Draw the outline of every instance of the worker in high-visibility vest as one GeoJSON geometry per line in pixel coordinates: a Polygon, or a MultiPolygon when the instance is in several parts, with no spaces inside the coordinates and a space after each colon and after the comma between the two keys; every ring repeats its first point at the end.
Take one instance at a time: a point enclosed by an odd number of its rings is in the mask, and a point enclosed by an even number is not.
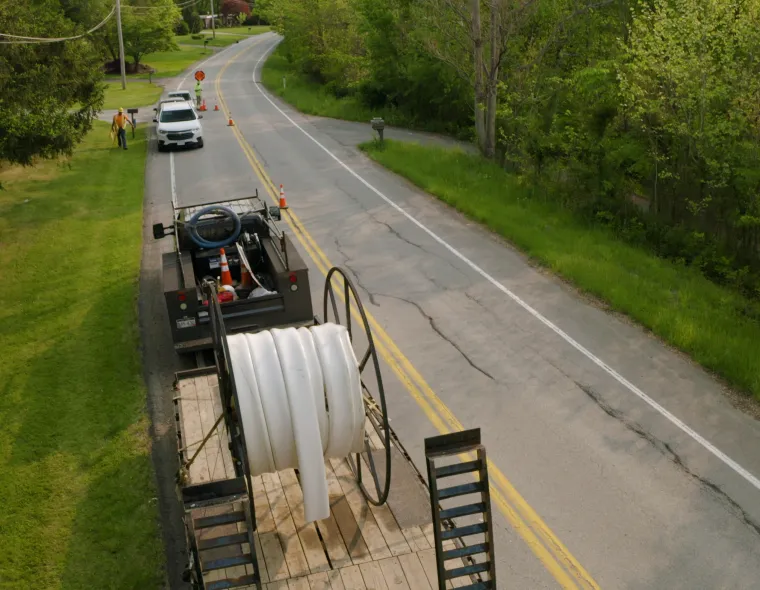
{"type": "Polygon", "coordinates": [[[116,133],[118,138],[118,145],[125,150],[127,149],[126,130],[127,124],[131,125],[134,130],[134,125],[127,115],[124,112],[124,108],[119,108],[117,114],[113,116],[112,127],[112,131],[116,133]]]}
{"type": "Polygon", "coordinates": [[[197,107],[200,108],[201,104],[202,92],[202,86],[200,80],[197,80],[196,83],[195,87],[195,91],[197,107]]]}

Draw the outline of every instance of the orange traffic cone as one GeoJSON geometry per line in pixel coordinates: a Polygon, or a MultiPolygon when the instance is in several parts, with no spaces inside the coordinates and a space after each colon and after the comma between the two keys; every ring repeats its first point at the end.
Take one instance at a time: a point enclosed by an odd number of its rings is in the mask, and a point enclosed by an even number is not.
{"type": "Polygon", "coordinates": [[[205,99],[203,99],[200,109],[201,111],[205,111],[207,110],[206,103],[205,99]]]}
{"type": "Polygon", "coordinates": [[[228,126],[233,126],[235,125],[230,113],[228,122],[228,126]]]}
{"type": "Polygon", "coordinates": [[[244,265],[241,274],[241,286],[246,288],[253,287],[253,281],[251,275],[248,270],[244,265]]]}
{"type": "Polygon", "coordinates": [[[282,183],[280,186],[279,204],[279,208],[282,209],[288,209],[288,207],[282,183]]]}
{"type": "Polygon", "coordinates": [[[219,107],[217,103],[215,101],[214,111],[219,111],[219,107]]]}
{"type": "Polygon", "coordinates": [[[232,285],[233,282],[224,248],[220,248],[220,255],[221,259],[220,263],[221,271],[221,285],[232,285]]]}

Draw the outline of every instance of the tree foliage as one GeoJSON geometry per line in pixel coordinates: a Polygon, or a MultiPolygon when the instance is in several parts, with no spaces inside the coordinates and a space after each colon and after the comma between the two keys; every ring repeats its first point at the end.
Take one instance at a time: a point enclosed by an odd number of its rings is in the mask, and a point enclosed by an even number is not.
{"type": "MultiPolygon", "coordinates": [[[[176,45],[173,39],[174,29],[177,23],[181,18],[181,12],[173,0],[132,0],[131,4],[122,2],[122,27],[125,55],[131,57],[135,69],[140,64],[143,56],[150,53],[175,49],[176,45]]],[[[108,30],[108,44],[110,48],[119,48],[115,23],[108,30]]]]}
{"type": "MultiPolygon", "coordinates": [[[[0,160],[28,165],[37,157],[52,158],[70,153],[91,127],[92,122],[103,103],[102,75],[100,68],[102,61],[100,52],[90,39],[86,39],[57,43],[31,44],[5,44],[0,46],[0,160]]],[[[107,15],[107,11],[99,15],[78,9],[74,2],[62,2],[51,0],[36,0],[25,2],[0,2],[0,30],[20,35],[39,37],[60,37],[80,34],[107,15]]]]}
{"type": "Polygon", "coordinates": [[[229,15],[233,15],[237,18],[239,14],[249,15],[251,11],[250,7],[245,0],[223,0],[221,4],[220,13],[226,17],[229,15]]]}

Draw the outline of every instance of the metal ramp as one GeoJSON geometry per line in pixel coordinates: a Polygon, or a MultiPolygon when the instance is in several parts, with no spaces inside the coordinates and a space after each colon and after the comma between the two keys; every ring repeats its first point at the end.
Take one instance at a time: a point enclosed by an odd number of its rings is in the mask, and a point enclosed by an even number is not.
{"type": "Polygon", "coordinates": [[[254,516],[249,509],[246,482],[242,476],[234,479],[217,481],[186,487],[182,490],[182,499],[187,515],[188,540],[197,558],[195,565],[197,578],[206,590],[218,590],[253,586],[261,589],[261,577],[256,554],[253,533],[255,529],[254,516]]]}
{"type": "Polygon", "coordinates": [[[439,589],[444,590],[449,582],[460,588],[472,590],[495,590],[496,586],[492,521],[486,451],[481,442],[480,429],[473,429],[425,439],[425,451],[432,513],[436,563],[439,589]],[[454,567],[446,568],[447,564],[455,563],[454,567]]]}

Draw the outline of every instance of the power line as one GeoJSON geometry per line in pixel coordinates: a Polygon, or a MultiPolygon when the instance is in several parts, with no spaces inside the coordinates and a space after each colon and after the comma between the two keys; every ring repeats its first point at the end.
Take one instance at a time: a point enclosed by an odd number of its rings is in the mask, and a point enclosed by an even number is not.
{"type": "Polygon", "coordinates": [[[114,15],[116,11],[116,7],[115,5],[105,19],[85,33],[76,36],[57,38],[47,38],[23,36],[3,33],[0,33],[0,37],[6,37],[13,40],[8,41],[0,41],[0,44],[31,44],[50,43],[74,40],[84,37],[96,31],[106,24],[114,15]]]}
{"type": "MultiPolygon", "coordinates": [[[[122,8],[127,8],[132,10],[141,11],[166,9],[169,6],[140,6],[126,5],[122,8]]],[[[183,2],[175,5],[178,9],[183,9],[195,4],[197,4],[202,0],[187,0],[183,2]]]]}

